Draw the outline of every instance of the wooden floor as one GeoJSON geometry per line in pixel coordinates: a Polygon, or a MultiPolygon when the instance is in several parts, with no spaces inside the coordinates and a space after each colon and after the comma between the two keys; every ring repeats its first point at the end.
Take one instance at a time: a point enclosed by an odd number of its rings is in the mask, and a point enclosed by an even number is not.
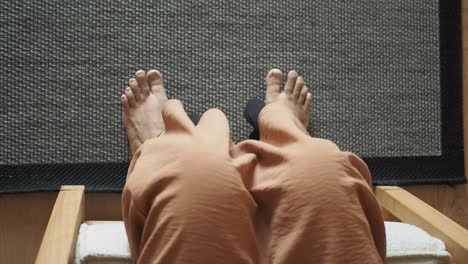
{"type": "MultiPolygon", "coordinates": [[[[34,193],[32,194],[20,194],[0,195],[0,263],[33,263],[49,218],[57,193],[34,193]]],[[[447,186],[443,185],[435,186],[415,186],[405,187],[405,189],[417,196],[468,230],[468,185],[447,186]]],[[[121,220],[120,194],[86,194],[86,207],[85,218],[89,220],[121,220]]],[[[468,122],[466,122],[468,115],[468,64],[468,0],[463,0],[463,63],[464,67],[463,74],[463,92],[465,96],[463,100],[465,149],[468,147],[468,122]]],[[[465,168],[468,168],[468,155],[465,155],[465,168]]]]}
{"type": "MultiPolygon", "coordinates": [[[[417,196],[467,229],[468,229],[468,185],[458,185],[453,187],[444,185],[431,185],[429,186],[417,186],[405,187],[406,190],[417,196]]],[[[462,22],[463,54],[463,100],[464,140],[465,138],[464,147],[466,151],[468,148],[468,67],[468,0],[462,0],[462,22]]],[[[468,155],[465,150],[465,175],[468,175],[468,155]]]]}
{"type": "Polygon", "coordinates": [[[0,195],[0,263],[33,263],[36,255],[50,215],[57,193],[38,193],[36,194],[28,194],[0,195]]]}
{"type": "MultiPolygon", "coordinates": [[[[17,194],[4,194],[0,195],[0,263],[25,263],[29,264],[34,262],[52,210],[57,194],[56,192],[43,192],[41,193],[17,194]]],[[[121,220],[121,213],[120,194],[108,193],[86,193],[85,220],[121,220]]]]}
{"type": "MultiPolygon", "coordinates": [[[[468,229],[468,185],[446,186],[448,185],[432,185],[428,186],[417,186],[405,187],[406,190],[417,196],[467,229],[468,229]]],[[[468,150],[468,65],[468,0],[462,0],[462,18],[463,64],[463,98],[464,144],[464,149],[468,150]]],[[[465,174],[468,178],[468,154],[465,150],[465,174]]]]}

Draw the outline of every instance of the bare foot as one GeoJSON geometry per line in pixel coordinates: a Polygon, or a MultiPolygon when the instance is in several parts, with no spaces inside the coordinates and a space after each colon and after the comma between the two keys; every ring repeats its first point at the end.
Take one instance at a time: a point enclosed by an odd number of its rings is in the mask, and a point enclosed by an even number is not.
{"type": "Polygon", "coordinates": [[[144,141],[152,138],[157,137],[166,129],[162,117],[162,109],[164,105],[168,100],[165,92],[162,75],[158,70],[152,70],[146,73],[142,70],[135,72],[135,78],[129,79],[129,87],[125,88],[125,93],[122,95],[121,100],[123,111],[123,118],[124,124],[127,130],[128,138],[132,156],[144,141]]]}
{"type": "Polygon", "coordinates": [[[283,73],[277,69],[273,69],[266,75],[266,87],[267,87],[265,104],[274,103],[280,103],[288,107],[298,118],[303,124],[306,129],[309,124],[311,106],[312,102],[312,95],[308,92],[308,88],[304,86],[304,81],[302,77],[298,76],[297,72],[291,70],[288,74],[288,78],[284,89],[281,93],[281,87],[283,80],[283,73]]]}

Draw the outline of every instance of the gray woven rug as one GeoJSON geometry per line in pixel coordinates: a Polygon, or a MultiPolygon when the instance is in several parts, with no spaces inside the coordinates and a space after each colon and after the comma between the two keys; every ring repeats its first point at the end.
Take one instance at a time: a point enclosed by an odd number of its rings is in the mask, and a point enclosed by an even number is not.
{"type": "Polygon", "coordinates": [[[441,125],[439,43],[439,9],[437,0],[353,1],[262,1],[119,1],[53,1],[15,0],[2,3],[0,14],[0,80],[2,84],[0,111],[0,165],[127,162],[129,158],[121,117],[119,98],[128,80],[137,69],[160,69],[164,75],[169,96],[183,101],[188,112],[202,113],[209,108],[218,107],[226,113],[230,121],[233,138],[236,142],[246,138],[251,129],[241,116],[245,104],[251,97],[264,97],[264,75],[269,69],[296,70],[304,77],[314,96],[311,131],[315,135],[333,140],[343,149],[353,151],[365,157],[441,156],[441,125]]]}
{"type": "Polygon", "coordinates": [[[2,94],[1,118],[2,126],[1,161],[8,164],[101,161],[122,161],[128,159],[126,143],[120,120],[119,98],[128,80],[137,69],[159,68],[165,76],[170,97],[184,101],[187,111],[201,113],[209,108],[218,107],[225,111],[230,121],[234,140],[239,141],[246,137],[250,129],[242,117],[243,106],[250,97],[262,97],[264,92],[263,79],[269,68],[294,69],[304,76],[316,99],[313,110],[313,131],[316,135],[331,139],[345,149],[352,150],[363,156],[414,156],[440,154],[438,0],[363,1],[221,1],[11,1],[3,4],[0,25],[2,40],[0,44],[2,94]]]}

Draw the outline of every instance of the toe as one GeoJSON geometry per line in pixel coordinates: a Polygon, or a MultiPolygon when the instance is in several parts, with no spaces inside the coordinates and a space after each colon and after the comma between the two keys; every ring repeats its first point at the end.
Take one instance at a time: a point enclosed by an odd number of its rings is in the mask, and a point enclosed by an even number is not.
{"type": "Polygon", "coordinates": [[[311,114],[311,109],[312,101],[313,97],[312,97],[311,93],[307,93],[307,94],[306,98],[305,103],[303,106],[303,114],[304,118],[303,123],[306,128],[308,128],[310,120],[311,114]]]}
{"type": "Polygon", "coordinates": [[[305,103],[304,105],[306,113],[310,113],[312,103],[313,99],[312,95],[311,93],[307,93],[306,100],[305,98],[305,103]]]}
{"type": "Polygon", "coordinates": [[[277,69],[273,69],[271,70],[270,70],[265,79],[266,87],[266,94],[265,98],[267,103],[272,102],[274,101],[276,97],[280,94],[281,91],[280,91],[283,80],[283,75],[281,71],[277,69]]]}
{"type": "Polygon", "coordinates": [[[142,96],[139,88],[136,79],[133,78],[129,80],[129,85],[131,89],[133,94],[134,94],[135,99],[137,102],[141,100],[142,98],[142,96]]]}
{"type": "Polygon", "coordinates": [[[271,70],[270,70],[266,77],[266,83],[267,89],[270,87],[275,90],[280,91],[280,87],[283,81],[283,75],[280,69],[273,69],[271,70]]]}
{"type": "Polygon", "coordinates": [[[137,82],[143,96],[149,96],[150,92],[148,84],[146,80],[146,75],[144,71],[142,70],[138,70],[135,74],[137,82]]]}
{"type": "Polygon", "coordinates": [[[304,87],[304,81],[302,77],[298,77],[295,84],[293,91],[293,97],[298,98],[299,98],[301,92],[304,87]]]}
{"type": "Polygon", "coordinates": [[[146,79],[148,84],[149,84],[151,91],[154,94],[165,94],[164,85],[162,75],[158,70],[150,70],[147,75],[146,79]]]}
{"type": "Polygon", "coordinates": [[[130,114],[130,105],[128,102],[127,95],[126,97],[124,93],[120,98],[122,105],[122,115],[125,127],[128,127],[128,122],[129,122],[128,118],[130,114]]]}
{"type": "Polygon", "coordinates": [[[302,91],[300,93],[299,97],[299,101],[297,101],[301,104],[304,104],[305,103],[308,92],[308,88],[304,86],[302,89],[302,91]]]}
{"type": "Polygon", "coordinates": [[[129,114],[130,106],[127,98],[126,95],[122,95],[121,98],[121,102],[124,115],[128,115],[129,114]]]}
{"type": "Polygon", "coordinates": [[[132,107],[136,106],[136,101],[133,93],[130,87],[127,87],[125,90],[125,95],[129,104],[130,107],[132,107]]]}
{"type": "Polygon", "coordinates": [[[285,93],[290,94],[292,94],[293,90],[295,86],[296,81],[298,77],[298,76],[297,72],[293,71],[290,71],[288,74],[288,78],[285,87],[285,93]]]}

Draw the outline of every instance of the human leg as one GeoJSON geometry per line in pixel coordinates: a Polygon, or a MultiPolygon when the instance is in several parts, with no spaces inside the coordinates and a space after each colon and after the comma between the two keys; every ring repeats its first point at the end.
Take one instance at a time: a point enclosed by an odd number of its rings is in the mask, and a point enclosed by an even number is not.
{"type": "MultiPolygon", "coordinates": [[[[123,217],[133,258],[138,263],[256,263],[258,253],[253,222],[256,205],[243,184],[240,176],[230,157],[229,151],[231,143],[227,119],[220,110],[209,110],[202,117],[197,126],[189,119],[180,102],[175,100],[169,100],[161,110],[161,115],[165,131],[161,136],[148,139],[141,143],[133,154],[122,199],[123,217]]],[[[141,133],[135,129],[134,123],[143,122],[146,117],[135,114],[126,125],[130,137],[142,138],[141,133]]]]}
{"type": "MultiPolygon", "coordinates": [[[[384,226],[379,206],[372,192],[370,173],[365,163],[353,153],[340,151],[336,145],[330,141],[311,137],[307,133],[305,120],[300,118],[302,106],[293,104],[301,102],[300,97],[304,90],[298,90],[302,83],[297,84],[297,74],[293,72],[289,76],[284,93],[279,93],[279,86],[274,88],[276,98],[281,100],[270,99],[270,103],[261,111],[259,118],[260,141],[247,140],[236,146],[237,155],[244,153],[255,153],[256,159],[244,181],[258,205],[264,221],[264,226],[257,227],[259,239],[267,243],[263,253],[270,263],[384,263],[386,247],[384,226]]],[[[279,77],[274,83],[281,84],[279,77]]]]}

